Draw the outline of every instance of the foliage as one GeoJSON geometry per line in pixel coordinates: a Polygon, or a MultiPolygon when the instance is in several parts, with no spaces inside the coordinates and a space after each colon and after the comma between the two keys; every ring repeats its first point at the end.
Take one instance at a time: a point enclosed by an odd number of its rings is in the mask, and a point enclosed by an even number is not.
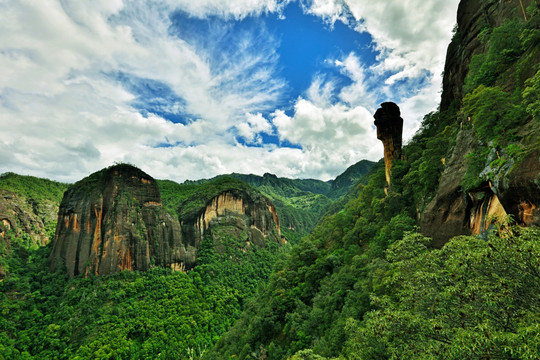
{"type": "Polygon", "coordinates": [[[519,126],[523,124],[526,117],[519,99],[510,95],[498,87],[486,87],[480,84],[471,94],[467,94],[464,98],[463,113],[471,116],[477,137],[485,143],[493,141],[497,144],[506,144],[516,140],[516,133],[519,126]]]}
{"type": "Polygon", "coordinates": [[[277,244],[270,243],[264,248],[245,249],[245,244],[234,238],[222,238],[229,243],[224,254],[217,253],[211,239],[203,241],[195,270],[188,273],[174,272],[168,269],[154,268],[146,272],[124,272],[108,276],[68,279],[62,269],[53,274],[49,273],[46,264],[50,246],[31,251],[19,247],[9,262],[14,271],[0,283],[0,358],[111,359],[196,358],[203,355],[232,324],[239,315],[244,303],[267,277],[281,250],[277,244]]]}
{"type": "Polygon", "coordinates": [[[523,105],[526,106],[526,112],[536,121],[540,122],[540,70],[538,70],[534,76],[525,82],[525,88],[523,91],[523,105]]]}
{"type": "Polygon", "coordinates": [[[520,40],[520,36],[524,28],[524,22],[517,20],[507,21],[499,27],[492,29],[488,38],[486,45],[488,49],[485,53],[475,55],[471,60],[469,72],[465,80],[464,91],[467,93],[472,91],[481,85],[488,86],[493,86],[499,76],[507,70],[509,65],[516,61],[524,51],[520,40]]]}
{"type": "Polygon", "coordinates": [[[0,176],[0,189],[4,190],[8,190],[22,197],[38,202],[44,200],[52,200],[59,203],[61,200],[64,193],[68,186],[68,184],[58,182],[47,179],[37,178],[36,177],[19,175],[14,173],[5,173],[0,176]]]}
{"type": "Polygon", "coordinates": [[[427,246],[430,240],[418,234],[410,233],[387,250],[387,260],[372,280],[382,285],[371,298],[374,309],[367,313],[362,322],[350,319],[347,326],[351,334],[345,349],[345,358],[356,359],[382,358],[386,359],[413,358],[477,359],[484,358],[515,359],[533,359],[539,357],[540,341],[537,336],[540,317],[540,246],[538,229],[523,229],[511,227],[490,236],[487,241],[472,237],[456,237],[440,250],[430,250],[427,246]]]}

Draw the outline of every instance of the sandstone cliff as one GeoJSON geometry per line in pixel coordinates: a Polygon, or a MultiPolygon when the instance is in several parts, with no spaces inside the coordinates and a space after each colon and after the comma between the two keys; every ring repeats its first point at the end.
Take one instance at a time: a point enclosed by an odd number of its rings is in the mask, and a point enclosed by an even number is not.
{"type": "MultiPolygon", "coordinates": [[[[490,1],[464,0],[459,3],[457,15],[457,26],[454,37],[448,47],[446,57],[443,80],[443,86],[440,107],[442,111],[447,110],[453,103],[456,108],[459,108],[464,94],[464,84],[471,60],[474,55],[484,52],[486,48],[486,44],[481,41],[480,34],[487,26],[494,27],[500,26],[506,20],[514,18],[524,19],[520,0],[490,1]]],[[[524,1],[524,6],[528,6],[530,2],[524,1]]]]}
{"type": "Polygon", "coordinates": [[[245,235],[244,240],[263,247],[266,240],[279,241],[279,223],[273,206],[267,198],[252,196],[249,192],[230,189],[221,191],[200,202],[200,197],[186,199],[182,205],[187,211],[179,210],[179,217],[172,216],[163,209],[159,188],[155,180],[147,174],[130,165],[117,165],[93,174],[72,186],[65,194],[60,207],[54,245],[50,258],[51,270],[64,265],[70,276],[91,274],[103,275],[126,270],[145,270],[153,266],[161,266],[181,270],[192,268],[196,263],[198,249],[204,236],[213,236],[212,229],[223,223],[235,223],[239,231],[236,236],[245,235]]]}
{"type": "MultiPolygon", "coordinates": [[[[492,54],[485,59],[497,64],[497,71],[492,73],[489,86],[510,95],[520,91],[527,86],[526,80],[531,79],[538,70],[540,55],[538,39],[523,42],[523,35],[533,34],[539,20],[538,4],[516,0],[500,2],[496,1],[478,1],[464,0],[459,4],[457,31],[448,49],[443,84],[441,110],[454,113],[459,125],[454,147],[448,158],[435,196],[427,206],[420,219],[420,225],[423,233],[432,237],[434,246],[441,246],[453,236],[463,234],[485,234],[496,217],[501,218],[510,215],[517,223],[525,226],[540,225],[540,151],[538,141],[540,134],[538,119],[533,117],[531,111],[523,111],[515,122],[519,124],[519,128],[502,129],[515,135],[498,134],[499,140],[479,137],[479,128],[485,124],[471,120],[471,114],[463,111],[462,107],[466,89],[466,79],[473,56],[490,52],[490,46],[500,46],[494,41],[487,40],[494,29],[513,19],[520,24],[529,29],[519,34],[509,34],[516,37],[517,44],[513,51],[501,49],[502,55],[498,58],[492,54]],[[464,187],[464,179],[474,173],[470,170],[473,159],[477,162],[476,186],[464,187]],[[510,155],[510,146],[519,150],[520,155],[510,155]],[[528,5],[534,17],[524,11],[528,5]],[[503,55],[505,51],[513,56],[503,55]]],[[[508,114],[496,113],[497,121],[490,120],[495,126],[506,121],[508,114]]],[[[511,106],[526,108],[518,97],[511,106]]],[[[481,102],[477,106],[486,106],[481,102]]]]}

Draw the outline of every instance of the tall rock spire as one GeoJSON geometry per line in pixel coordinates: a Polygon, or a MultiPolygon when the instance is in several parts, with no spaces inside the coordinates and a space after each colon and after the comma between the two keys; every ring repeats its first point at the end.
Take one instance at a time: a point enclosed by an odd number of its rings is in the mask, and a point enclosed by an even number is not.
{"type": "Polygon", "coordinates": [[[402,153],[402,142],[403,120],[400,116],[400,109],[394,102],[384,102],[379,109],[378,108],[374,115],[375,120],[374,123],[377,128],[377,138],[383,142],[384,150],[385,173],[388,188],[390,186],[391,170],[393,161],[396,159],[401,159],[402,153]]]}

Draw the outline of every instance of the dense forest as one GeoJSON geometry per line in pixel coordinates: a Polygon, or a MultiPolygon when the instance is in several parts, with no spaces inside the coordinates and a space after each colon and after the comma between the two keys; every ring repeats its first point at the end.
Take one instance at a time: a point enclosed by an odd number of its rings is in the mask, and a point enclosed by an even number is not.
{"type": "MultiPolygon", "coordinates": [[[[209,357],[213,359],[391,359],[410,358],[479,359],[483,358],[534,359],[540,355],[539,327],[540,321],[539,230],[534,228],[524,229],[515,226],[512,217],[490,218],[492,226],[480,236],[459,236],[452,239],[441,249],[432,249],[430,239],[418,233],[418,218],[436,194],[441,174],[456,145],[456,138],[470,137],[475,145],[462,166],[467,169],[461,185],[463,193],[474,190],[489,182],[502,182],[510,169],[539,150],[540,69],[538,64],[540,33],[540,11],[534,2],[527,10],[527,19],[506,20],[499,26],[491,26],[485,21],[479,36],[485,50],[473,56],[465,82],[463,99],[455,99],[448,108],[426,115],[419,131],[403,150],[404,161],[396,161],[392,170],[392,185],[385,195],[385,170],[381,165],[343,210],[322,220],[312,233],[280,260],[268,283],[248,306],[241,318],[229,332],[221,338],[209,357]]],[[[457,27],[453,41],[459,45],[463,35],[457,27]]]]}
{"type": "MultiPolygon", "coordinates": [[[[535,1],[498,25],[483,20],[478,37],[482,49],[471,57],[461,96],[424,117],[420,130],[403,149],[403,158],[394,162],[390,188],[386,184],[384,163],[363,163],[331,183],[277,178],[269,173],[262,177],[240,174],[181,184],[166,180],[157,180],[164,208],[172,217],[188,215],[225,189],[239,189],[270,198],[278,209],[286,244],[271,243],[255,248],[224,230],[218,238],[205,236],[198,250],[196,266],[188,272],[155,267],[147,271],[125,271],[104,276],[93,275],[69,277],[62,268],[50,273],[48,265],[57,223],[50,206],[58,206],[68,185],[14,174],[0,175],[3,200],[17,200],[17,209],[32,215],[26,223],[0,223],[0,359],[265,359],[269,360],[382,359],[538,359],[540,355],[540,229],[526,226],[514,216],[484,216],[486,226],[477,234],[459,235],[439,245],[421,233],[420,219],[438,193],[442,175],[451,159],[458,159],[457,143],[474,144],[463,157],[459,195],[465,197],[507,182],[511,173],[540,150],[540,9],[535,1]]],[[[455,47],[464,46],[466,34],[457,26],[452,41],[455,47]]],[[[498,7],[499,1],[481,1],[485,6],[498,7]]]]}

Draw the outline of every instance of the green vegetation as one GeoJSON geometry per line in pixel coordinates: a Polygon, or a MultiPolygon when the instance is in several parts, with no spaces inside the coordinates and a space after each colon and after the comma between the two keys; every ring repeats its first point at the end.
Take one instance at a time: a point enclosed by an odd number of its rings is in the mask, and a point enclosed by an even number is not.
{"type": "Polygon", "coordinates": [[[370,299],[373,309],[366,314],[362,322],[350,318],[346,325],[349,335],[344,351],[344,358],[366,359],[433,358],[456,359],[536,359],[539,353],[538,325],[540,321],[540,257],[540,230],[502,226],[497,233],[491,235],[487,241],[473,237],[456,237],[439,250],[427,248],[430,240],[419,234],[409,233],[403,239],[391,245],[386,252],[386,260],[373,262],[370,278],[373,288],[373,294],[370,299]]]}
{"type": "Polygon", "coordinates": [[[254,192],[248,184],[228,176],[222,176],[207,182],[179,184],[169,180],[157,180],[161,195],[164,208],[172,215],[184,218],[192,216],[198,211],[206,206],[209,201],[221,193],[228,191],[243,191],[248,193],[253,197],[261,196],[258,193],[254,192]]]}
{"type": "Polygon", "coordinates": [[[419,359],[477,359],[481,358],[526,359],[538,358],[540,351],[539,329],[540,293],[538,229],[518,229],[503,223],[485,240],[473,237],[457,237],[438,250],[428,249],[429,240],[417,233],[416,220],[436,192],[445,163],[455,145],[457,135],[470,137],[478,146],[469,157],[468,171],[462,184],[463,190],[474,189],[491,176],[504,176],[529,152],[538,149],[536,106],[538,100],[537,35],[538,9],[530,8],[529,22],[507,21],[499,28],[484,30],[487,53],[475,57],[471,63],[463,109],[454,108],[429,114],[425,117],[420,130],[403,150],[406,161],[396,161],[392,170],[392,184],[386,196],[383,190],[385,183],[383,166],[376,166],[366,185],[360,185],[342,210],[323,219],[309,236],[304,239],[278,264],[268,283],[260,290],[257,300],[250,302],[238,322],[222,337],[209,355],[208,359],[419,359]]]}
{"type": "Polygon", "coordinates": [[[528,9],[529,18],[527,22],[520,20],[505,21],[500,27],[492,28],[487,27],[483,30],[481,38],[484,42],[487,49],[485,53],[473,56],[464,87],[466,94],[463,100],[462,117],[467,125],[471,119],[475,135],[480,141],[479,147],[469,157],[469,167],[462,185],[465,190],[471,190],[496,177],[504,177],[512,170],[512,166],[503,167],[509,163],[516,165],[527,155],[539,147],[538,141],[522,140],[523,125],[529,123],[531,118],[536,121],[534,128],[529,130],[533,137],[538,134],[538,114],[540,85],[539,66],[537,62],[539,54],[540,32],[538,28],[540,21],[540,12],[534,2],[528,9]],[[496,151],[497,159],[489,158],[492,148],[496,151]],[[491,167],[490,171],[484,171],[487,167],[491,167]],[[514,89],[510,93],[509,88],[514,89]]]}
{"type": "Polygon", "coordinates": [[[61,359],[146,359],[165,358],[192,359],[201,357],[233,323],[240,313],[245,302],[268,276],[273,263],[280,254],[279,246],[273,242],[264,248],[253,248],[248,250],[234,238],[221,239],[229,244],[223,254],[217,253],[211,239],[205,240],[199,253],[199,266],[189,273],[173,272],[168,269],[154,268],[146,272],[124,272],[109,276],[68,279],[64,271],[60,270],[53,274],[49,273],[46,263],[50,245],[30,252],[20,247],[10,259],[10,266],[16,270],[0,283],[0,359],[48,358],[61,359]]]}
{"type": "Polygon", "coordinates": [[[63,194],[69,185],[46,179],[38,178],[30,176],[25,176],[12,173],[5,173],[0,176],[0,189],[10,191],[19,196],[37,202],[44,200],[52,200],[59,203],[62,199],[63,194]]]}
{"type": "Polygon", "coordinates": [[[13,266],[9,261],[12,252],[34,250],[38,248],[42,242],[53,238],[56,226],[56,218],[59,204],[68,185],[51,180],[19,175],[12,173],[0,174],[0,210],[6,221],[0,221],[0,259],[0,274],[9,273],[13,266]]]}

